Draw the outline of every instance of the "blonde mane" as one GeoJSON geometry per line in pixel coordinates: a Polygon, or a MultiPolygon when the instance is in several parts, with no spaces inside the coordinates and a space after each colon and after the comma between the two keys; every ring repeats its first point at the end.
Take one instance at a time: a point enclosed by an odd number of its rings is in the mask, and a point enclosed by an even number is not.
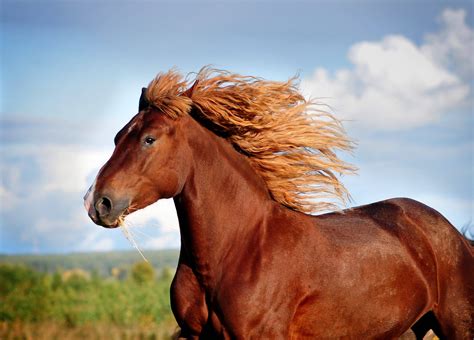
{"type": "Polygon", "coordinates": [[[225,71],[203,68],[191,82],[174,70],[158,75],[149,85],[146,95],[148,102],[173,119],[189,113],[194,106],[193,114],[198,120],[206,122],[206,126],[232,143],[237,150],[247,156],[254,169],[264,179],[273,198],[278,202],[293,209],[307,213],[313,213],[338,207],[335,199],[345,204],[350,198],[348,191],[334,174],[349,174],[355,171],[354,167],[337,157],[335,150],[352,150],[352,143],[347,137],[339,121],[330,114],[319,110],[316,102],[307,100],[299,93],[295,77],[285,82],[268,81],[258,78],[229,73],[225,71]],[[183,95],[194,84],[193,88],[183,95]]]}

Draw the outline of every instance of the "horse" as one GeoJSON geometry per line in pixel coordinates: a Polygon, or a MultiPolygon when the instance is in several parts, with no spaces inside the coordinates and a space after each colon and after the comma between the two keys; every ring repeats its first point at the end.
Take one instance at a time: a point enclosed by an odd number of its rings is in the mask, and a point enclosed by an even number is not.
{"type": "Polygon", "coordinates": [[[355,172],[355,168],[340,159],[336,152],[354,147],[336,118],[320,109],[316,102],[304,98],[298,90],[297,79],[280,82],[204,68],[191,80],[175,70],[158,74],[142,92],[139,103],[139,112],[115,135],[115,149],[84,198],[85,208],[93,222],[107,228],[119,227],[126,216],[163,198],[173,198],[180,226],[181,246],[177,269],[170,288],[171,307],[180,329],[179,338],[196,339],[331,339],[339,338],[370,339],[395,339],[411,328],[419,340],[431,328],[439,338],[472,339],[474,335],[474,271],[473,248],[453,226],[436,210],[412,199],[395,198],[349,209],[338,208],[338,202],[346,202],[350,194],[336,175],[355,172]],[[331,210],[314,216],[309,213],[331,210]]]}

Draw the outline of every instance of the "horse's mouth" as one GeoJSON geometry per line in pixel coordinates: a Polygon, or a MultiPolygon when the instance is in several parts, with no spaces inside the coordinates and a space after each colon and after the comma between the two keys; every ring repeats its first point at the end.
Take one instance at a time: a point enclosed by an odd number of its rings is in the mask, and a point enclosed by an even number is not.
{"type": "Polygon", "coordinates": [[[113,229],[118,227],[122,224],[118,221],[120,220],[116,220],[115,222],[109,224],[109,223],[101,221],[102,222],[96,223],[99,225],[105,228],[109,229],[113,229]]]}
{"type": "Polygon", "coordinates": [[[118,217],[114,220],[110,221],[106,219],[101,222],[103,223],[100,223],[101,226],[108,229],[112,229],[117,228],[123,225],[124,225],[125,220],[126,216],[130,213],[127,207],[126,209],[122,211],[118,217]]]}
{"type": "Polygon", "coordinates": [[[112,229],[117,228],[123,225],[125,220],[126,216],[130,213],[128,208],[125,208],[123,211],[119,212],[118,217],[108,216],[102,216],[93,214],[89,214],[89,216],[94,223],[98,225],[108,229],[112,229]]]}

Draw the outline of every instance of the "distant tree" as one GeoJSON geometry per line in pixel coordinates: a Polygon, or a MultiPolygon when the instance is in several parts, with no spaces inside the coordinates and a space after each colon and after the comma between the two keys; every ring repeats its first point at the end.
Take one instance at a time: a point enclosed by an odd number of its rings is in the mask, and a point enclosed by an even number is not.
{"type": "Polygon", "coordinates": [[[87,281],[90,279],[91,275],[90,273],[80,268],[74,268],[69,270],[63,271],[62,276],[62,280],[65,282],[72,280],[83,279],[81,280],[87,281]]]}
{"type": "Polygon", "coordinates": [[[62,280],[61,274],[59,272],[55,272],[52,277],[52,279],[51,286],[53,290],[56,290],[61,287],[62,283],[63,283],[62,280]]]}
{"type": "Polygon", "coordinates": [[[169,267],[164,267],[161,272],[160,279],[167,281],[171,281],[172,277],[173,279],[174,270],[169,267]]]}
{"type": "Polygon", "coordinates": [[[51,314],[51,300],[51,279],[46,274],[38,273],[27,267],[21,266],[0,265],[0,321],[10,321],[14,320],[33,321],[43,321],[51,314]]]}
{"type": "Polygon", "coordinates": [[[110,272],[111,272],[112,277],[113,277],[118,280],[122,281],[126,279],[127,277],[127,269],[122,267],[113,267],[110,272]]]}
{"type": "Polygon", "coordinates": [[[0,264],[0,295],[3,296],[7,295],[9,292],[21,286],[27,285],[38,280],[39,280],[39,275],[31,269],[25,266],[17,266],[6,264],[0,264]]]}
{"type": "Polygon", "coordinates": [[[154,281],[155,275],[155,271],[152,265],[148,262],[138,262],[133,265],[131,269],[131,277],[133,281],[139,284],[149,283],[150,282],[154,281]]]}

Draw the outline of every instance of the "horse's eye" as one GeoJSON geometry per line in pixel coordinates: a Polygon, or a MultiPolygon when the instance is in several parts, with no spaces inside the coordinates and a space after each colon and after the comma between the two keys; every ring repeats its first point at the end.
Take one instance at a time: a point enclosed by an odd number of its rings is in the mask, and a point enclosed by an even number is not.
{"type": "Polygon", "coordinates": [[[146,136],[148,137],[145,137],[144,141],[145,145],[149,145],[148,146],[153,144],[154,143],[156,139],[150,136],[146,136]]]}

